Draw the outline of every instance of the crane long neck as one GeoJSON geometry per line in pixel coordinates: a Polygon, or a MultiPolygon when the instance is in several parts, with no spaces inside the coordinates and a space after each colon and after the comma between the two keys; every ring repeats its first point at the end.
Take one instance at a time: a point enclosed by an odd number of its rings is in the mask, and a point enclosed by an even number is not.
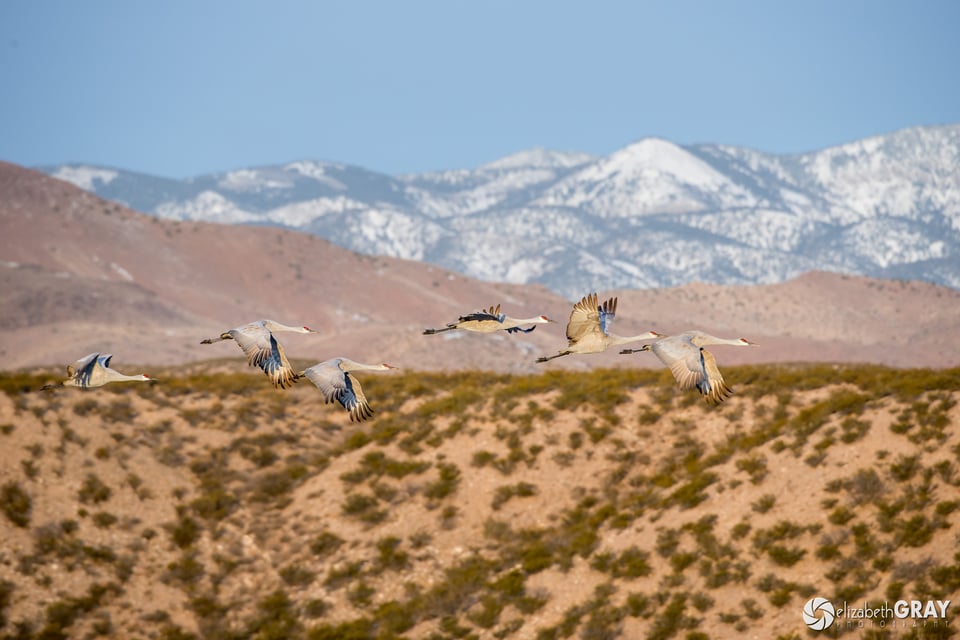
{"type": "Polygon", "coordinates": [[[349,360],[345,360],[341,362],[340,368],[345,372],[368,370],[383,370],[386,368],[381,364],[371,364],[361,363],[349,360]]]}
{"type": "Polygon", "coordinates": [[[699,342],[698,346],[711,345],[748,346],[739,339],[729,338],[721,338],[713,336],[705,336],[698,341],[694,341],[695,345],[699,342]]]}
{"type": "Polygon", "coordinates": [[[270,322],[266,324],[266,328],[273,332],[298,332],[303,333],[305,328],[301,327],[290,326],[275,322],[270,322]]]}
{"type": "Polygon", "coordinates": [[[129,375],[113,372],[109,378],[113,381],[147,381],[150,379],[141,374],[129,375]]]}
{"type": "Polygon", "coordinates": [[[614,334],[609,334],[609,345],[618,345],[636,342],[643,340],[650,340],[654,338],[648,333],[632,336],[621,336],[614,334]]]}
{"type": "Polygon", "coordinates": [[[540,316],[526,319],[514,318],[506,318],[503,324],[506,326],[515,326],[531,324],[538,324],[544,322],[540,316]]]}

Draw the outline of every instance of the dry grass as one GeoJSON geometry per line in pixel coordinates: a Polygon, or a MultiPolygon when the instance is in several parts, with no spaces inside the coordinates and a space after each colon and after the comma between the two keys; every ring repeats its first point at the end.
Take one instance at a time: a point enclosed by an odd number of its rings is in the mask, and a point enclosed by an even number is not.
{"type": "Polygon", "coordinates": [[[743,367],[724,370],[738,394],[716,409],[674,389],[664,372],[599,370],[588,374],[552,371],[536,376],[409,373],[364,381],[377,413],[373,421],[355,426],[304,385],[278,392],[254,374],[165,376],[161,385],[36,394],[45,377],[28,373],[0,375],[0,558],[0,637],[253,638],[664,638],[805,637],[800,608],[812,594],[849,602],[960,597],[960,538],[955,527],[960,509],[960,370],[893,370],[877,367],[743,367]]]}

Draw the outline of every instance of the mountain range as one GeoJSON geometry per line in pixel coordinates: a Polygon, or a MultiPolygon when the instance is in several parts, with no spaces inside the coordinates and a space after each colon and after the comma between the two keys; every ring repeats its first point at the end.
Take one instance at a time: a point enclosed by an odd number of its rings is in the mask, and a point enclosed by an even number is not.
{"type": "Polygon", "coordinates": [[[358,253],[423,261],[485,281],[542,285],[570,299],[592,289],[646,289],[702,282],[721,284],[772,284],[814,269],[889,279],[922,280],[960,289],[960,125],[908,129],[804,154],[776,155],[733,146],[707,144],[683,146],[658,138],[645,138],[605,156],[534,149],[473,169],[393,176],[335,162],[297,161],[282,165],[248,168],[178,180],[83,164],[41,167],[44,172],[138,211],[167,219],[278,226],[314,234],[358,253]]]}
{"type": "MultiPolygon", "coordinates": [[[[566,298],[542,286],[488,282],[414,260],[365,256],[337,246],[317,236],[288,229],[167,220],[143,214],[36,171],[0,161],[0,360],[4,369],[43,365],[61,366],[94,351],[115,353],[114,365],[124,371],[123,363],[178,365],[216,357],[240,364],[242,353],[231,344],[203,346],[199,341],[261,317],[293,325],[308,325],[320,334],[283,336],[289,356],[307,364],[341,354],[367,362],[387,362],[407,370],[488,370],[518,373],[564,368],[661,366],[651,355],[619,356],[615,350],[590,356],[569,356],[544,365],[533,364],[536,356],[554,354],[566,345],[563,331],[573,302],[591,290],[566,298]],[[424,337],[423,328],[441,327],[461,315],[497,304],[514,317],[548,316],[557,322],[517,336],[450,333],[424,337]]],[[[873,362],[903,367],[960,365],[960,291],[925,282],[884,280],[816,271],[776,284],[753,286],[694,283],[677,287],[638,290],[599,289],[601,298],[620,297],[614,332],[629,336],[653,329],[666,334],[697,328],[722,336],[745,337],[761,345],[750,349],[722,349],[721,364],[768,362],[873,362]]]]}

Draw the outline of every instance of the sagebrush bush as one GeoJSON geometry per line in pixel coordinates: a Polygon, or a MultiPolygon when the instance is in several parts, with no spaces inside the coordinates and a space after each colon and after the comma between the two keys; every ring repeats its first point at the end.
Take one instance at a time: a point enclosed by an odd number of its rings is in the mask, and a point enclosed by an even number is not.
{"type": "Polygon", "coordinates": [[[89,472],[85,478],[78,492],[78,500],[84,504],[98,504],[109,500],[112,495],[112,490],[95,474],[89,472]]]}
{"type": "Polygon", "coordinates": [[[4,484],[0,489],[0,508],[8,519],[15,525],[19,527],[24,528],[28,526],[32,509],[32,501],[29,495],[18,483],[11,481],[4,484]]]}

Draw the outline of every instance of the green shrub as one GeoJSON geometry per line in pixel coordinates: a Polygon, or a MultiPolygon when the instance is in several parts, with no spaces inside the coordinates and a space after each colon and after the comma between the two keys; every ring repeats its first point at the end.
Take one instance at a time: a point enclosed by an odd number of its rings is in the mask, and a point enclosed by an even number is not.
{"type": "Polygon", "coordinates": [[[798,525],[785,520],[768,529],[760,529],[756,531],[753,537],[753,546],[760,551],[766,551],[776,543],[795,538],[810,530],[811,525],[806,526],[798,525]]]}
{"type": "Polygon", "coordinates": [[[658,533],[656,543],[656,549],[659,555],[665,558],[674,554],[679,545],[682,533],[679,529],[661,529],[658,533]]]}
{"type": "Polygon", "coordinates": [[[367,618],[361,618],[350,621],[334,624],[325,624],[310,629],[307,635],[307,640],[369,640],[378,636],[374,621],[367,618]]]}
{"type": "Polygon", "coordinates": [[[807,556],[807,551],[798,547],[788,547],[776,544],[771,546],[767,549],[767,553],[774,562],[782,567],[791,567],[801,561],[806,554],[807,556]]]}
{"type": "Polygon", "coordinates": [[[328,602],[322,599],[317,598],[307,600],[303,606],[303,613],[306,618],[319,618],[325,616],[327,612],[331,609],[332,605],[328,602]]]}
{"type": "Polygon", "coordinates": [[[324,558],[335,552],[345,542],[340,537],[328,531],[324,531],[316,536],[309,544],[310,551],[320,558],[324,558]]]}
{"type": "Polygon", "coordinates": [[[706,489],[717,480],[717,475],[711,472],[703,472],[692,475],[690,480],[689,480],[674,491],[663,501],[663,506],[679,505],[682,508],[689,509],[694,507],[707,499],[706,489]]]}
{"type": "Polygon", "coordinates": [[[196,520],[186,515],[182,515],[176,524],[171,529],[171,539],[179,548],[184,549],[190,546],[199,538],[201,531],[200,527],[196,520]]]}
{"type": "Polygon", "coordinates": [[[97,400],[94,398],[89,397],[78,400],[73,406],[73,410],[76,415],[81,416],[85,416],[98,409],[99,407],[97,400]]]}
{"type": "Polygon", "coordinates": [[[380,570],[400,570],[406,568],[409,564],[409,555],[405,552],[399,549],[401,542],[399,538],[389,536],[378,541],[376,545],[378,552],[377,568],[380,570]]]}
{"type": "Polygon", "coordinates": [[[316,579],[316,573],[307,568],[297,564],[291,564],[280,569],[279,574],[284,583],[291,586],[308,586],[316,579]]]}
{"type": "Polygon", "coordinates": [[[736,465],[737,469],[746,472],[750,477],[751,483],[756,485],[761,483],[768,473],[766,460],[762,455],[755,454],[736,460],[736,465]]]}
{"type": "Polygon", "coordinates": [[[670,556],[670,563],[675,573],[680,574],[697,560],[698,554],[694,552],[679,552],[670,556]]]}
{"type": "Polygon", "coordinates": [[[699,626],[700,620],[686,614],[686,607],[688,595],[684,593],[678,593],[673,595],[660,614],[655,617],[653,625],[647,636],[648,640],[666,640],[675,636],[684,629],[694,629],[699,626]]]}
{"type": "Polygon", "coordinates": [[[257,603],[257,612],[247,624],[246,630],[243,636],[260,640],[285,640],[299,636],[302,631],[302,626],[297,617],[293,601],[281,590],[276,590],[257,603]]]}
{"type": "Polygon", "coordinates": [[[461,472],[455,465],[447,463],[442,463],[438,465],[439,476],[437,480],[427,485],[424,491],[424,495],[429,498],[437,500],[445,498],[454,493],[459,485],[461,477],[461,472]]]}
{"type": "Polygon", "coordinates": [[[491,506],[495,510],[497,510],[506,502],[515,497],[530,497],[536,495],[538,491],[537,486],[526,482],[522,482],[512,485],[505,485],[497,488],[494,495],[491,506]]]}
{"type": "Polygon", "coordinates": [[[195,513],[202,518],[216,521],[224,519],[238,508],[240,501],[235,495],[226,488],[221,479],[212,474],[204,477],[201,483],[201,494],[189,504],[195,513]]]}
{"type": "Polygon", "coordinates": [[[918,514],[906,520],[899,522],[897,527],[896,544],[911,547],[920,547],[925,545],[931,541],[935,529],[931,522],[922,514],[918,514]]]}
{"type": "Polygon", "coordinates": [[[121,398],[114,401],[105,407],[100,413],[101,418],[108,423],[113,423],[132,424],[137,414],[128,398],[121,398]]]}
{"type": "Polygon", "coordinates": [[[24,528],[28,526],[32,509],[32,501],[30,497],[22,488],[18,483],[11,481],[4,484],[0,490],[0,507],[8,519],[15,525],[19,527],[24,528]]]}
{"type": "Polygon", "coordinates": [[[472,458],[472,466],[482,468],[492,463],[498,457],[493,453],[485,450],[475,452],[472,458]]]}
{"type": "Polygon", "coordinates": [[[553,564],[555,560],[551,549],[541,540],[535,540],[524,545],[520,552],[520,560],[523,571],[528,575],[537,573],[547,568],[553,564]]]}
{"type": "Polygon", "coordinates": [[[830,523],[840,526],[844,525],[855,517],[854,512],[845,506],[840,506],[835,509],[829,514],[828,519],[830,523]]]}
{"type": "Polygon", "coordinates": [[[118,518],[114,515],[110,513],[101,511],[93,514],[91,519],[95,526],[99,528],[109,528],[118,521],[118,518]]]}
{"type": "Polygon", "coordinates": [[[171,562],[167,565],[167,571],[164,577],[168,580],[180,583],[183,589],[191,590],[195,588],[196,584],[205,574],[205,570],[202,563],[198,559],[197,555],[195,551],[187,551],[178,560],[171,562]]]}
{"type": "Polygon", "coordinates": [[[850,444],[864,437],[868,432],[871,426],[870,423],[848,415],[842,422],[841,427],[842,434],[840,438],[844,443],[850,444]]]}
{"type": "Polygon", "coordinates": [[[342,507],[342,512],[347,515],[356,517],[369,524],[376,524],[383,521],[387,516],[386,510],[377,509],[379,502],[377,498],[371,495],[355,493],[347,496],[346,500],[342,507]]]}
{"type": "Polygon", "coordinates": [[[765,513],[772,509],[776,502],[776,497],[771,494],[766,494],[762,496],[755,502],[751,506],[752,510],[758,513],[765,513]]]}
{"type": "Polygon", "coordinates": [[[375,623],[380,630],[383,636],[391,637],[396,634],[401,634],[413,627],[416,622],[414,613],[409,606],[405,606],[397,601],[392,600],[379,605],[373,614],[375,623]]]}
{"type": "Polygon", "coordinates": [[[298,463],[289,464],[284,470],[268,472],[260,476],[254,483],[252,497],[253,501],[266,502],[280,498],[284,498],[307,477],[309,471],[305,465],[298,463]]]}
{"type": "Polygon", "coordinates": [[[330,569],[324,581],[324,585],[334,589],[339,588],[359,578],[362,574],[362,562],[357,561],[343,564],[330,569]]]}
{"type": "Polygon", "coordinates": [[[373,477],[379,477],[385,475],[398,479],[410,474],[417,474],[421,473],[430,467],[430,463],[419,461],[402,461],[389,458],[383,451],[371,451],[361,458],[359,469],[341,474],[341,479],[350,483],[358,483],[373,477]]]}
{"type": "Polygon", "coordinates": [[[856,505],[871,503],[883,497],[887,492],[886,486],[873,468],[865,468],[859,470],[850,478],[840,483],[843,489],[845,489],[853,501],[856,505]]]}
{"type": "Polygon", "coordinates": [[[78,492],[78,498],[81,503],[86,504],[97,504],[109,500],[113,491],[94,474],[90,473],[85,478],[78,492]]]}

